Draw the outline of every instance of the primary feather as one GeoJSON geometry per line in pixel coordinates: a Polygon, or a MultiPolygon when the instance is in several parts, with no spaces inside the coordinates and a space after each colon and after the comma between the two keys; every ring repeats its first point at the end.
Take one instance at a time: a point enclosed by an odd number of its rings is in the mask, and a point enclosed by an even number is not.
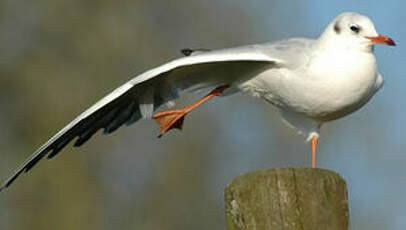
{"type": "Polygon", "coordinates": [[[22,172],[27,172],[46,156],[50,159],[57,155],[66,145],[76,138],[74,146],[79,147],[87,141],[100,129],[104,129],[104,135],[115,131],[124,124],[130,125],[142,118],[150,118],[155,110],[160,106],[177,98],[179,92],[217,86],[224,84],[229,84],[235,81],[255,76],[256,71],[273,66],[278,60],[261,53],[255,46],[246,46],[237,48],[212,51],[199,52],[190,56],[184,57],[150,70],[134,78],[121,86],[103,98],[73,120],[33,153],[0,188],[0,191],[12,184],[22,172]]]}

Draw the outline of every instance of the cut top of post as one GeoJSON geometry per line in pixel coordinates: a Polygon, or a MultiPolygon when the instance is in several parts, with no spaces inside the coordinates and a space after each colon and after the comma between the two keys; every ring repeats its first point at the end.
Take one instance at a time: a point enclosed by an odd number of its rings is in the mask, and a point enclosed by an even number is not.
{"type": "Polygon", "coordinates": [[[225,192],[227,224],[227,230],[234,230],[240,229],[251,230],[265,230],[269,229],[300,230],[308,229],[315,230],[349,230],[349,215],[347,189],[345,181],[336,173],[331,171],[320,169],[298,168],[282,168],[277,169],[258,171],[242,175],[236,178],[226,187],[225,192]]]}

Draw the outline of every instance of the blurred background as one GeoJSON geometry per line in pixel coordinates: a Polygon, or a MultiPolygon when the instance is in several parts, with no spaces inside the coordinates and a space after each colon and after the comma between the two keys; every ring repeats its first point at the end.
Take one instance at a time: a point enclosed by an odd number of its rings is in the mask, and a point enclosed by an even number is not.
{"type": "MultiPolygon", "coordinates": [[[[387,83],[370,103],[354,114],[323,127],[317,163],[319,167],[335,170],[348,181],[351,210],[351,229],[405,229],[406,185],[405,122],[406,112],[404,64],[406,52],[401,39],[406,36],[405,1],[317,1],[227,0],[209,1],[174,0],[170,1],[146,0],[100,1],[67,0],[0,0],[0,179],[6,179],[18,165],[38,147],[81,112],[119,85],[148,69],[179,57],[181,48],[221,48],[281,39],[294,36],[317,37],[337,14],[347,11],[354,11],[371,16],[379,33],[392,37],[399,44],[395,48],[376,46],[376,53],[380,71],[387,83]]],[[[310,166],[310,147],[279,120],[277,110],[263,101],[238,95],[227,98],[216,98],[187,117],[183,132],[174,131],[157,140],[158,126],[153,120],[144,120],[132,126],[122,128],[108,137],[97,135],[81,148],[68,147],[52,161],[43,161],[30,173],[22,176],[4,193],[0,195],[0,229],[141,229],[145,230],[168,229],[225,229],[223,189],[234,177],[249,171],[279,167],[310,166]]],[[[198,95],[179,100],[178,107],[191,103],[198,95]]]]}

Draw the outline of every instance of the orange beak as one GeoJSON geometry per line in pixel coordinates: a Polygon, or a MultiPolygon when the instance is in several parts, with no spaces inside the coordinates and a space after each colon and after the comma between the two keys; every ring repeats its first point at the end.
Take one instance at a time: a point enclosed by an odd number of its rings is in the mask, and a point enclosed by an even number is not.
{"type": "Polygon", "coordinates": [[[382,35],[380,35],[376,37],[370,37],[366,36],[366,38],[370,39],[373,43],[387,45],[392,46],[396,46],[395,42],[390,38],[382,35]]]}

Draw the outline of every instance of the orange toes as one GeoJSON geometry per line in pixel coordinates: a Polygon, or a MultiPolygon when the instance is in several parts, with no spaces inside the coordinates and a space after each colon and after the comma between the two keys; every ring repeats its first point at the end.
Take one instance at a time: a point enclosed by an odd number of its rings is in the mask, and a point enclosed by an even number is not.
{"type": "Polygon", "coordinates": [[[160,112],[154,115],[153,118],[157,121],[160,126],[160,131],[158,137],[159,138],[163,136],[164,134],[170,130],[175,128],[181,130],[183,126],[184,119],[187,113],[185,110],[172,110],[168,111],[160,112]]]}

